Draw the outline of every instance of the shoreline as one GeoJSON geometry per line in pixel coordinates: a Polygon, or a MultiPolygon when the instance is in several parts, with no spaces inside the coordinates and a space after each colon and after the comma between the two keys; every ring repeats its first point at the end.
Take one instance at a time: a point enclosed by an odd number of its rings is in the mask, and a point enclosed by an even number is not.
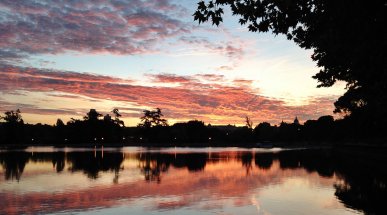
{"type": "Polygon", "coordinates": [[[94,144],[90,143],[68,144],[6,144],[0,145],[0,149],[21,149],[31,147],[43,147],[66,148],[99,148],[103,147],[110,148],[135,147],[154,148],[176,148],[174,147],[183,148],[206,148],[210,147],[217,148],[231,148],[235,147],[242,148],[260,148],[264,149],[277,148],[308,148],[312,149],[321,148],[358,148],[381,149],[387,149],[387,144],[372,144],[364,142],[325,142],[313,143],[309,142],[297,143],[291,143],[275,142],[268,145],[259,145],[256,143],[251,143],[241,144],[237,143],[233,144],[227,143],[228,144],[214,143],[211,144],[207,143],[172,144],[164,143],[121,143],[100,143],[94,144]]]}

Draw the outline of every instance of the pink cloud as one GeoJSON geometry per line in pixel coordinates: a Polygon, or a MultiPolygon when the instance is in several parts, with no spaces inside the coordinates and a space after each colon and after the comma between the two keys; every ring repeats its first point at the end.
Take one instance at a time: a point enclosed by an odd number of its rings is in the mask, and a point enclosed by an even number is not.
{"type": "Polygon", "coordinates": [[[237,84],[241,83],[250,83],[250,80],[235,80],[237,85],[226,85],[212,82],[202,83],[195,76],[155,75],[150,77],[150,81],[174,83],[179,83],[179,86],[172,87],[135,85],[131,80],[121,79],[112,77],[72,72],[8,66],[1,66],[0,71],[1,92],[10,93],[20,90],[43,92],[60,92],[91,97],[97,99],[108,99],[116,101],[129,102],[142,106],[162,108],[166,116],[171,119],[200,119],[212,123],[243,123],[243,118],[247,115],[256,121],[268,121],[272,123],[278,123],[282,120],[290,120],[297,116],[302,120],[316,118],[322,115],[331,114],[333,109],[332,105],[335,98],[311,98],[308,105],[296,106],[288,106],[280,100],[257,95],[257,89],[250,88],[249,84],[237,84]]]}
{"type": "Polygon", "coordinates": [[[205,80],[212,81],[223,81],[225,77],[223,76],[225,75],[209,74],[196,74],[198,75],[194,75],[197,77],[205,80]]]}
{"type": "Polygon", "coordinates": [[[244,56],[245,52],[243,48],[245,44],[241,41],[239,40],[231,41],[226,41],[214,42],[202,37],[192,36],[181,36],[179,40],[183,42],[188,44],[205,48],[214,53],[218,53],[219,54],[224,55],[227,57],[235,64],[241,60],[242,60],[243,56],[244,56]]]}
{"type": "Polygon", "coordinates": [[[66,51],[76,51],[94,53],[105,52],[117,54],[135,54],[152,52],[156,50],[157,42],[190,31],[190,25],[175,18],[178,13],[186,9],[173,4],[166,0],[145,2],[137,0],[125,2],[101,0],[97,1],[88,0],[67,2],[23,1],[6,0],[1,2],[2,16],[0,23],[0,57],[11,59],[20,58],[32,54],[51,54],[62,53],[66,51]]]}
{"type": "Polygon", "coordinates": [[[252,80],[240,79],[237,79],[233,80],[233,82],[234,83],[238,86],[241,86],[250,85],[254,82],[252,80]]]}
{"type": "Polygon", "coordinates": [[[193,81],[193,79],[189,77],[174,75],[176,74],[159,74],[155,75],[148,75],[146,76],[150,77],[153,82],[166,83],[184,83],[193,81]]]}

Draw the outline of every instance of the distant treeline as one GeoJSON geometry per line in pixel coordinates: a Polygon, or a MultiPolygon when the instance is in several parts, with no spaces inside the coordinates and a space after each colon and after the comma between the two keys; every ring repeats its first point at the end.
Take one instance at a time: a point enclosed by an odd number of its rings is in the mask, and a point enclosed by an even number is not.
{"type": "Polygon", "coordinates": [[[272,143],[293,144],[303,144],[325,142],[329,143],[371,141],[382,144],[386,136],[382,129],[375,129],[351,118],[347,118],[336,120],[331,116],[323,116],[316,120],[307,120],[304,124],[300,124],[297,118],[291,123],[282,122],[278,125],[272,125],[266,122],[259,123],[255,128],[248,117],[246,117],[246,126],[223,125],[223,126],[206,124],[202,121],[195,120],[171,125],[163,118],[160,108],[153,110],[145,110],[140,123],[137,127],[125,127],[118,109],[112,110],[113,116],[108,114],[104,116],[92,108],[82,119],[72,119],[65,124],[60,118],[55,125],[35,124],[25,124],[19,110],[5,112],[1,118],[4,122],[0,122],[0,144],[23,144],[72,145],[87,144],[98,145],[105,144],[118,145],[123,144],[127,145],[178,146],[257,146],[257,143],[268,144],[272,143]]]}

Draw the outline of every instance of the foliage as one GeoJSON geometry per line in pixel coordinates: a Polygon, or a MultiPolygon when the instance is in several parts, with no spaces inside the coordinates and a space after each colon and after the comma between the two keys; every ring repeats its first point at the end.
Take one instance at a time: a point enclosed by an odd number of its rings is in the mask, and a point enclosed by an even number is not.
{"type": "Polygon", "coordinates": [[[63,121],[62,120],[58,118],[56,124],[57,127],[61,127],[65,126],[63,121]]]}
{"type": "Polygon", "coordinates": [[[177,123],[168,127],[167,120],[163,118],[162,110],[158,108],[152,111],[144,111],[142,125],[135,127],[126,127],[117,122],[121,115],[118,110],[114,111],[116,119],[111,119],[107,113],[103,119],[92,118],[88,116],[99,116],[98,112],[94,109],[87,113],[85,119],[72,119],[65,124],[59,118],[54,126],[39,123],[34,125],[21,123],[20,111],[8,111],[6,116],[18,115],[19,123],[0,122],[0,144],[54,144],[64,145],[79,144],[92,144],[91,146],[103,144],[113,144],[117,145],[126,144],[149,146],[228,146],[255,147],[256,143],[269,142],[276,142],[286,146],[309,142],[322,142],[342,144],[344,140],[350,142],[359,141],[368,142],[373,141],[377,144],[383,144],[386,137],[385,133],[370,129],[365,130],[363,126],[355,125],[347,118],[335,120],[332,116],[323,116],[316,120],[308,120],[302,125],[296,120],[292,123],[282,122],[279,126],[270,124],[266,122],[259,123],[253,130],[247,126],[238,127],[231,125],[206,125],[203,121],[195,120],[177,123]]]}
{"type": "Polygon", "coordinates": [[[159,108],[154,109],[156,110],[144,110],[143,112],[144,114],[145,115],[140,118],[141,119],[141,123],[137,126],[141,127],[148,128],[155,126],[167,126],[168,124],[167,120],[162,118],[164,116],[161,112],[161,109],[159,108]]]}
{"type": "Polygon", "coordinates": [[[273,138],[275,134],[275,128],[277,127],[273,127],[267,122],[261,122],[263,123],[259,123],[254,129],[254,132],[258,140],[262,141],[273,140],[273,138]]]}
{"type": "Polygon", "coordinates": [[[5,115],[4,117],[0,117],[0,119],[2,119],[8,123],[13,124],[20,124],[18,123],[22,124],[24,123],[22,118],[21,113],[19,109],[15,110],[17,111],[10,110],[12,111],[7,111],[4,113],[5,115]]]}
{"type": "Polygon", "coordinates": [[[122,117],[122,116],[117,108],[115,108],[112,110],[112,114],[113,113],[115,117],[114,122],[118,125],[124,126],[124,121],[123,121],[118,118],[122,117]]]}
{"type": "Polygon", "coordinates": [[[376,1],[358,1],[342,0],[338,1],[324,0],[258,0],[254,1],[246,0],[213,0],[204,2],[200,0],[196,11],[192,16],[201,23],[209,21],[216,25],[222,22],[223,8],[229,6],[233,14],[240,17],[239,21],[240,25],[247,25],[249,30],[253,32],[266,32],[270,31],[276,35],[281,34],[286,35],[288,39],[293,41],[303,48],[314,50],[312,58],[322,70],[312,77],[318,80],[318,87],[330,87],[338,81],[345,81],[347,92],[335,102],[335,112],[350,114],[366,123],[367,120],[373,122],[378,121],[382,126],[387,120],[379,117],[387,115],[387,97],[385,93],[387,89],[387,56],[385,52],[387,47],[386,38],[387,22],[386,24],[387,4],[386,0],[376,1]]]}
{"type": "Polygon", "coordinates": [[[253,123],[251,119],[247,116],[245,118],[246,126],[247,128],[252,129],[253,129],[253,123]]]}
{"type": "Polygon", "coordinates": [[[88,115],[84,116],[84,120],[91,121],[98,121],[100,117],[104,116],[103,115],[99,113],[94,109],[90,109],[90,111],[86,114],[88,115]]]}

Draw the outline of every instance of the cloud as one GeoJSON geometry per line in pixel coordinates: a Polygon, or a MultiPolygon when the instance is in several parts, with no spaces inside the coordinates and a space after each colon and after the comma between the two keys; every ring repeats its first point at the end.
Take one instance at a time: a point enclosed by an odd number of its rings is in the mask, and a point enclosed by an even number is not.
{"type": "Polygon", "coordinates": [[[106,52],[116,54],[139,54],[157,51],[157,43],[161,41],[190,31],[191,27],[189,24],[175,18],[186,9],[171,3],[167,0],[146,2],[138,0],[124,1],[117,0],[113,1],[103,0],[94,1],[89,0],[62,2],[64,1],[48,1],[34,0],[30,1],[14,0],[5,0],[0,2],[1,15],[0,20],[0,59],[11,61],[17,58],[23,58],[29,55],[40,54],[56,54],[71,51],[94,53],[106,52]]]}
{"type": "MultiPolygon", "coordinates": [[[[41,80],[45,80],[46,82],[50,82],[53,84],[65,81],[69,82],[80,82],[84,81],[95,84],[102,83],[129,83],[133,81],[126,79],[122,79],[109,76],[100,75],[87,73],[79,73],[63,71],[55,70],[44,69],[40,69],[21,67],[16,67],[4,65],[0,65],[1,72],[8,75],[9,79],[13,79],[18,81],[14,84],[19,84],[19,82],[29,78],[33,78],[41,80]]],[[[6,90],[4,86],[0,86],[0,89],[6,90]]]]}
{"type": "Polygon", "coordinates": [[[173,74],[158,74],[154,75],[149,74],[148,77],[150,77],[153,82],[166,83],[182,83],[191,82],[192,80],[192,78],[184,76],[181,76],[173,74]]]}
{"type": "MultiPolygon", "coordinates": [[[[75,109],[61,109],[45,108],[39,107],[35,105],[30,104],[16,103],[7,102],[3,100],[0,99],[0,111],[4,111],[20,109],[22,114],[26,113],[44,115],[74,115],[78,114],[79,110],[75,109]]],[[[83,110],[84,113],[87,110],[83,110]]]]}
{"type": "MultiPolygon", "coordinates": [[[[14,49],[4,48],[4,49],[0,47],[0,64],[8,64],[17,63],[21,63],[21,59],[26,57],[28,56],[24,53],[19,53],[19,51],[14,49]]],[[[1,40],[1,36],[0,38],[1,40]]]]}
{"type": "Polygon", "coordinates": [[[214,69],[216,70],[219,71],[228,71],[233,70],[233,67],[225,65],[221,66],[218,67],[214,69]]]}
{"type": "Polygon", "coordinates": [[[204,48],[210,51],[210,53],[214,53],[226,56],[231,61],[233,65],[231,66],[222,66],[223,69],[231,70],[234,67],[236,67],[236,64],[242,60],[245,54],[244,47],[245,46],[244,42],[238,39],[233,38],[235,39],[232,41],[229,40],[225,41],[216,41],[216,42],[208,40],[207,38],[195,36],[181,36],[178,40],[194,47],[193,49],[198,51],[199,50],[204,48]]]}
{"type": "Polygon", "coordinates": [[[240,79],[236,79],[232,81],[234,82],[232,83],[234,83],[239,86],[250,85],[253,83],[253,80],[240,79]]]}
{"type": "Polygon", "coordinates": [[[212,74],[199,74],[195,75],[196,77],[209,81],[223,81],[225,79],[224,75],[212,74]]]}
{"type": "Polygon", "coordinates": [[[310,98],[309,104],[300,106],[287,106],[284,101],[259,95],[257,89],[251,88],[249,80],[235,80],[229,84],[214,82],[202,82],[198,77],[214,80],[219,80],[224,77],[210,74],[191,76],[180,76],[169,74],[151,75],[146,82],[159,81],[180,83],[176,86],[149,86],[135,85],[133,81],[106,76],[63,71],[9,66],[1,66],[0,71],[0,90],[5,93],[10,93],[20,90],[25,90],[31,92],[59,92],[90,97],[96,99],[106,99],[114,101],[129,102],[138,106],[152,108],[157,107],[162,108],[166,117],[170,119],[200,119],[212,123],[218,124],[243,122],[243,118],[247,115],[256,121],[268,121],[272,123],[278,123],[282,120],[290,120],[297,116],[302,120],[332,113],[334,97],[322,98],[310,98]]]}
{"type": "MultiPolygon", "coordinates": [[[[167,117],[182,120],[195,118],[214,123],[243,122],[243,117],[248,114],[253,120],[275,122],[291,118],[297,115],[301,118],[315,118],[319,114],[331,114],[333,97],[326,97],[331,102],[327,103],[320,98],[309,98],[309,105],[288,107],[281,99],[261,96],[258,90],[251,87],[252,80],[226,80],[225,76],[213,74],[185,75],[165,74],[147,75],[144,86],[132,80],[93,74],[54,70],[20,67],[27,57],[42,54],[60,54],[78,52],[95,54],[104,53],[123,55],[145,54],[163,51],[168,52],[163,45],[168,44],[178,53],[181,47],[187,48],[193,52],[202,52],[224,56],[229,61],[225,65],[221,64],[215,69],[219,71],[233,70],[245,56],[249,41],[240,39],[222,30],[224,39],[216,41],[210,37],[193,36],[191,32],[200,33],[201,26],[195,28],[194,23],[184,21],[181,17],[187,18],[187,9],[168,0],[149,1],[137,0],[126,1],[122,0],[97,0],[59,1],[37,0],[26,1],[20,0],[2,0],[0,4],[0,91],[11,94],[23,89],[29,92],[61,92],[73,95],[85,96],[91,99],[119,101],[135,104],[139,107],[161,107],[167,117]]],[[[44,108],[35,106],[30,108],[24,107],[27,111],[45,114],[52,114],[54,109],[50,107],[44,108]]],[[[48,67],[52,62],[41,60],[39,66],[48,67]]],[[[208,31],[219,32],[219,29],[204,29],[208,31]]]]}

